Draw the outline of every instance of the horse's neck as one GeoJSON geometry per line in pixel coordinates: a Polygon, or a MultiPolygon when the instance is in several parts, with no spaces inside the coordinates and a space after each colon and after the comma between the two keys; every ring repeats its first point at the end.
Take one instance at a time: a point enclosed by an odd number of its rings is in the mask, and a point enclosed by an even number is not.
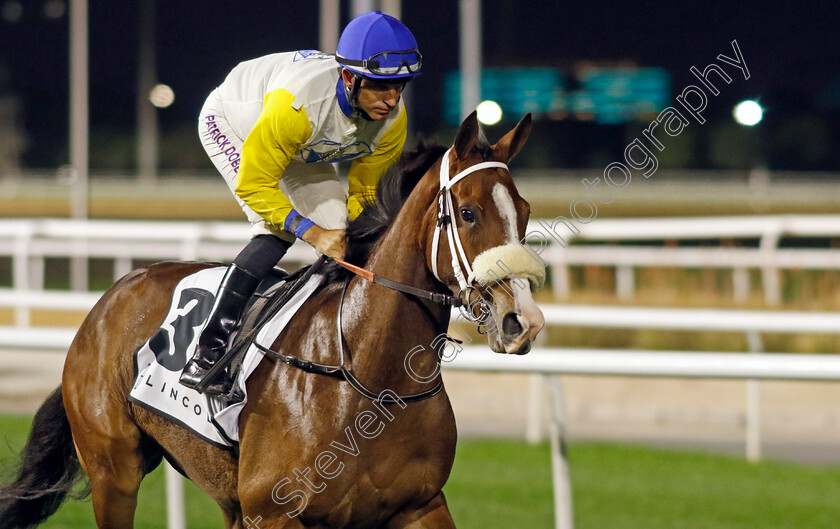
{"type": "MultiPolygon", "coordinates": [[[[406,356],[410,356],[412,372],[421,378],[437,370],[436,336],[446,331],[450,308],[419,299],[412,299],[405,294],[357,278],[348,291],[344,314],[345,337],[351,353],[353,369],[363,383],[376,390],[389,389],[401,394],[417,393],[429,389],[437,383],[437,378],[424,383],[409,374],[405,366],[406,356]]],[[[428,268],[422,241],[425,227],[417,227],[424,214],[423,200],[408,200],[395,223],[372,252],[366,267],[379,276],[426,290],[435,290],[435,285],[428,268]]]]}

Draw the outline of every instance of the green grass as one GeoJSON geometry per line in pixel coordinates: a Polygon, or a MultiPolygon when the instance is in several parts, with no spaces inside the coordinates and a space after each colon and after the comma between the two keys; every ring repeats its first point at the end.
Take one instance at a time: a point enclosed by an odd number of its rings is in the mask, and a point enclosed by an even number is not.
{"type": "MultiPolygon", "coordinates": [[[[840,526],[840,467],[811,467],[771,462],[753,464],[737,459],[701,453],[671,451],[602,443],[573,443],[569,449],[576,529],[613,528],[624,529],[834,529],[840,526]]],[[[458,528],[553,528],[553,508],[548,445],[529,446],[521,441],[465,441],[459,444],[453,475],[445,490],[458,528]]]]}
{"type": "MultiPolygon", "coordinates": [[[[580,529],[612,528],[621,529],[832,529],[840,527],[840,467],[813,467],[770,462],[750,464],[738,459],[692,452],[680,452],[602,443],[573,443],[569,449],[576,527],[580,529]]],[[[460,442],[452,475],[445,489],[449,505],[459,529],[553,528],[553,509],[548,444],[531,446],[519,441],[469,440],[460,442]]],[[[137,516],[138,529],[165,528],[164,476],[159,469],[144,480],[137,516]]],[[[223,527],[219,510],[205,494],[189,483],[186,489],[188,527],[203,528],[223,527]]],[[[0,461],[7,464],[24,443],[31,418],[0,416],[0,461]]],[[[90,501],[68,501],[43,527],[50,529],[95,527],[90,501]]]]}

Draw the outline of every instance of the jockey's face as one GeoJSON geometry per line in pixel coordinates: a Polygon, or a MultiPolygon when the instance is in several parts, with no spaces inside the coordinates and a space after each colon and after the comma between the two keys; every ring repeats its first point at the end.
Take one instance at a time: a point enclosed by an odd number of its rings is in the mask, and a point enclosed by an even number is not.
{"type": "MultiPolygon", "coordinates": [[[[396,108],[406,83],[404,82],[394,83],[390,83],[374,79],[364,78],[361,82],[357,96],[357,104],[372,120],[383,120],[388,118],[392,109],[396,108]]],[[[343,73],[346,84],[349,76],[350,85],[352,85],[352,73],[345,69],[343,73]]]]}

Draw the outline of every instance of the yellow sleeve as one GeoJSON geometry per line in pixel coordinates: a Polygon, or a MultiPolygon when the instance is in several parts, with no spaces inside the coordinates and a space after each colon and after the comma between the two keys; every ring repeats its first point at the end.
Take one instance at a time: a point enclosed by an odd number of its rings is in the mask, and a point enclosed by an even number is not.
{"type": "Polygon", "coordinates": [[[304,108],[293,109],[294,95],[283,89],[278,89],[267,94],[261,115],[243,144],[243,155],[237,178],[235,192],[249,207],[271,224],[282,226],[288,214],[293,208],[291,202],[278,187],[279,180],[291,160],[302,144],[306,142],[311,135],[311,127],[304,108]]]}
{"type": "Polygon", "coordinates": [[[407,120],[405,108],[403,106],[397,119],[391,127],[385,132],[379,145],[373,153],[365,157],[354,160],[348,173],[349,193],[347,205],[350,219],[355,219],[361,212],[365,204],[374,200],[376,187],[381,176],[385,174],[389,167],[398,160],[401,154],[406,140],[407,130],[407,120]]]}

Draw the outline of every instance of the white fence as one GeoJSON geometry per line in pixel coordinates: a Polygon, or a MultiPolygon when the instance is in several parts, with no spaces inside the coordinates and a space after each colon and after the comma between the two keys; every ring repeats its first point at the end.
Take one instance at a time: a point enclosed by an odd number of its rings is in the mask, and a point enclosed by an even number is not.
{"type": "MultiPolygon", "coordinates": [[[[17,290],[42,289],[44,279],[44,259],[49,257],[100,258],[113,260],[113,278],[117,279],[132,270],[136,260],[186,260],[231,261],[251,238],[248,222],[196,222],[83,220],[61,219],[0,219],[0,256],[12,257],[12,285],[17,290]]],[[[316,254],[307,245],[294,245],[287,255],[287,262],[311,262],[316,254]]]]}
{"type": "Polygon", "coordinates": [[[488,372],[523,372],[536,374],[544,379],[550,393],[551,409],[549,427],[551,446],[552,474],[554,489],[555,527],[559,529],[572,529],[574,525],[568,463],[563,447],[566,424],[562,384],[556,375],[570,374],[755,379],[840,381],[840,355],[759,354],[739,353],[713,353],[546,349],[535,350],[524,356],[517,356],[488,354],[487,348],[475,346],[461,351],[447,367],[456,370],[488,372]]]}
{"type": "Polygon", "coordinates": [[[732,270],[734,298],[738,301],[746,299],[750,287],[748,269],[760,269],[765,302],[772,307],[780,302],[782,286],[778,272],[784,269],[807,269],[840,270],[840,248],[815,249],[779,248],[781,238],[840,238],[840,215],[789,215],[785,216],[737,216],[701,218],[599,219],[589,224],[576,224],[581,233],[572,238],[566,224],[540,219],[529,223],[529,231],[536,230],[552,235],[551,242],[560,242],[555,235],[574,243],[564,248],[559,244],[552,244],[543,257],[552,268],[554,280],[552,287],[556,297],[565,298],[569,292],[568,267],[594,264],[615,267],[616,292],[621,299],[630,299],[634,289],[634,269],[641,267],[715,268],[732,270]],[[715,240],[737,242],[758,241],[757,247],[718,246],[714,247],[674,247],[655,244],[664,241],[686,241],[715,240]],[[620,246],[617,242],[634,242],[634,246],[620,246]],[[608,244],[592,245],[594,241],[608,244]]]}
{"type": "MultiPolygon", "coordinates": [[[[780,216],[637,219],[602,219],[586,224],[572,220],[565,224],[559,219],[535,219],[529,223],[528,234],[539,232],[548,245],[540,255],[551,268],[553,292],[561,299],[570,293],[568,267],[595,264],[616,268],[616,292],[623,299],[631,297],[634,289],[634,270],[641,267],[719,268],[732,270],[734,295],[738,300],[746,298],[750,288],[748,270],[760,269],[765,299],[769,306],[779,304],[782,286],[777,271],[790,268],[840,270],[840,248],[804,249],[778,247],[782,238],[840,238],[840,215],[791,215],[780,216]],[[738,241],[758,246],[675,247],[662,245],[662,241],[686,241],[691,240],[738,241]],[[618,242],[634,242],[633,246],[622,246],[618,242]]],[[[113,259],[113,277],[118,278],[131,270],[136,260],[232,260],[251,235],[246,222],[194,222],[43,219],[0,219],[0,256],[12,257],[12,282],[15,290],[42,289],[44,279],[44,259],[50,257],[99,258],[113,259]]],[[[310,262],[315,254],[307,245],[299,244],[292,247],[284,263],[310,262]]]]}

